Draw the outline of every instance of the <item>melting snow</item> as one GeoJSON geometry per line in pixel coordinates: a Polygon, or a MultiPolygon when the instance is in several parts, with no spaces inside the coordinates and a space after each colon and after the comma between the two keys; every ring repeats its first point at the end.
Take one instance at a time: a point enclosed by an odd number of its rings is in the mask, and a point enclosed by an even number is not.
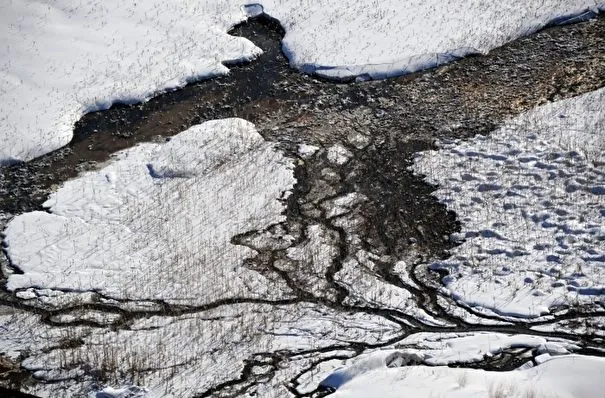
{"type": "Polygon", "coordinates": [[[574,98],[546,105],[520,116],[487,137],[478,136],[470,140],[441,145],[443,149],[422,153],[414,165],[415,171],[427,175],[427,180],[440,186],[435,195],[457,214],[462,223],[462,233],[454,237],[464,242],[453,250],[451,258],[433,264],[432,269],[446,269],[451,274],[442,280],[453,296],[462,302],[506,316],[532,317],[547,313],[561,306],[599,302],[605,295],[605,139],[603,133],[605,122],[605,89],[574,98]]]}
{"type": "Polygon", "coordinates": [[[29,0],[11,0],[0,5],[0,139],[0,164],[31,159],[63,146],[71,140],[74,123],[85,113],[106,108],[117,102],[133,103],[143,101],[165,90],[182,86],[189,81],[229,72],[222,62],[253,59],[262,51],[245,38],[233,37],[226,33],[231,26],[264,11],[281,21],[286,31],[283,48],[293,66],[304,71],[335,78],[360,77],[384,78],[441,64],[471,53],[482,53],[540,28],[553,21],[558,22],[592,16],[605,4],[600,0],[547,0],[483,2],[468,0],[455,2],[386,0],[370,4],[354,0],[322,1],[317,2],[270,0],[241,6],[239,1],[202,0],[183,2],[148,0],[134,3],[110,0],[36,2],[29,0]]]}
{"type": "Polygon", "coordinates": [[[284,220],[284,205],[278,198],[295,184],[292,161],[286,158],[256,132],[251,124],[239,118],[208,122],[191,128],[163,144],[144,144],[119,153],[114,161],[103,169],[85,174],[66,183],[44,203],[51,213],[38,211],[21,215],[11,221],[5,231],[8,256],[24,273],[10,275],[7,286],[11,290],[31,287],[85,291],[100,291],[117,298],[142,299],[185,300],[191,304],[221,299],[234,295],[269,298],[281,295],[286,287],[269,282],[261,275],[242,266],[242,260],[255,254],[250,248],[230,243],[233,236],[252,230],[259,230],[284,220]]]}

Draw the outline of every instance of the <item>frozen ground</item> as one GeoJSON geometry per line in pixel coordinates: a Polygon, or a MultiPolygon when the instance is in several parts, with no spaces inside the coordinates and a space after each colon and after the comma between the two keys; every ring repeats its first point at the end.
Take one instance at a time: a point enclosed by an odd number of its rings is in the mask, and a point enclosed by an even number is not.
{"type": "MultiPolygon", "coordinates": [[[[239,1],[204,0],[178,4],[157,0],[126,4],[117,0],[79,2],[67,0],[43,3],[26,0],[11,0],[0,5],[0,60],[0,139],[4,144],[0,149],[0,164],[31,159],[63,146],[71,140],[74,123],[85,113],[106,108],[117,102],[141,102],[163,91],[182,86],[190,81],[229,72],[222,63],[252,59],[262,51],[246,39],[229,36],[226,30],[261,10],[260,6],[242,7],[239,1]]],[[[470,53],[483,52],[538,29],[551,21],[581,14],[592,15],[603,2],[593,0],[531,0],[520,4],[513,0],[487,4],[469,0],[445,6],[440,1],[386,1],[369,4],[351,0],[313,2],[268,0],[262,3],[266,12],[281,21],[287,32],[283,48],[295,68],[333,78],[360,76],[377,78],[391,76],[440,64],[470,53]]]]}
{"type": "Polygon", "coordinates": [[[233,297],[281,298],[289,288],[242,266],[243,259],[254,256],[254,251],[247,247],[230,243],[234,236],[252,230],[260,230],[284,220],[284,204],[279,199],[285,197],[295,182],[292,163],[259,135],[251,124],[240,119],[226,119],[195,126],[162,144],[144,144],[119,153],[111,163],[100,170],[88,173],[66,183],[45,202],[49,212],[32,212],[15,217],[5,230],[7,250],[13,264],[24,273],[9,276],[7,288],[11,290],[30,288],[76,291],[97,291],[115,298],[137,300],[156,299],[193,305],[233,297]]]}
{"type": "Polygon", "coordinates": [[[453,237],[463,242],[448,259],[431,265],[432,269],[448,271],[449,275],[443,279],[447,290],[455,299],[469,306],[509,317],[534,317],[577,305],[603,304],[605,292],[605,140],[603,133],[605,122],[605,90],[602,89],[579,97],[543,106],[520,116],[489,136],[478,136],[470,140],[442,143],[439,150],[422,153],[415,162],[414,170],[427,176],[428,181],[440,186],[435,195],[452,210],[456,212],[462,224],[462,233],[453,237]]]}

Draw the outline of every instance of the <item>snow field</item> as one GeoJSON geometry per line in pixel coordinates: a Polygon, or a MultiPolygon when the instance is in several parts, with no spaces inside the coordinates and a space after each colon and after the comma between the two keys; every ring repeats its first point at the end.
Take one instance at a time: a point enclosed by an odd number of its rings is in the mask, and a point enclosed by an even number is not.
{"type": "Polygon", "coordinates": [[[12,291],[28,288],[101,292],[112,297],[133,300],[157,300],[194,305],[232,297],[282,298],[289,290],[283,283],[270,280],[242,265],[243,259],[254,256],[256,252],[244,246],[232,244],[231,239],[238,234],[253,230],[259,230],[284,220],[284,203],[280,199],[294,185],[293,164],[255,131],[253,125],[239,118],[208,122],[185,131],[163,144],[144,144],[119,153],[111,163],[100,170],[87,173],[67,182],[44,203],[49,212],[32,212],[15,217],[4,230],[6,250],[13,264],[24,273],[10,275],[7,286],[12,291]]]}
{"type": "Polygon", "coordinates": [[[117,102],[126,103],[141,102],[163,91],[183,86],[189,81],[229,72],[221,62],[252,59],[262,52],[249,41],[228,35],[226,31],[235,24],[244,20],[245,16],[237,3],[213,0],[176,3],[155,0],[142,2],[58,0],[44,3],[27,0],[11,0],[0,5],[0,37],[3,44],[0,49],[0,138],[4,144],[0,149],[0,164],[31,159],[65,145],[71,140],[74,123],[85,113],[106,108],[117,102]]]}
{"type": "Polygon", "coordinates": [[[357,0],[317,1],[263,0],[264,11],[281,22],[287,32],[283,42],[283,49],[293,67],[308,73],[315,73],[324,77],[337,79],[357,77],[366,78],[386,78],[436,66],[473,53],[484,53],[519,37],[532,33],[552,22],[563,23],[580,15],[586,17],[593,16],[605,7],[605,3],[599,0],[533,0],[520,3],[514,0],[487,2],[471,0],[451,2],[412,0],[403,1],[389,0],[362,2],[357,0]]]}
{"type": "Polygon", "coordinates": [[[473,307],[507,317],[535,317],[572,306],[602,303],[605,292],[605,143],[603,132],[605,125],[605,90],[602,89],[582,96],[544,106],[517,117],[489,136],[478,136],[470,140],[441,144],[439,150],[420,154],[413,167],[416,172],[426,175],[427,181],[440,186],[435,195],[451,210],[455,211],[462,223],[462,233],[453,237],[463,243],[452,251],[449,259],[431,264],[431,269],[446,269],[450,275],[442,279],[448,292],[459,301],[473,307]]]}
{"type": "Polygon", "coordinates": [[[382,368],[371,371],[353,379],[337,390],[333,397],[345,398],[377,396],[386,398],[408,396],[418,397],[471,398],[525,398],[529,397],[544,398],[601,397],[604,386],[605,362],[603,358],[576,356],[566,356],[552,359],[538,366],[525,370],[518,370],[507,372],[490,372],[482,370],[457,368],[416,366],[393,368],[382,368]]]}

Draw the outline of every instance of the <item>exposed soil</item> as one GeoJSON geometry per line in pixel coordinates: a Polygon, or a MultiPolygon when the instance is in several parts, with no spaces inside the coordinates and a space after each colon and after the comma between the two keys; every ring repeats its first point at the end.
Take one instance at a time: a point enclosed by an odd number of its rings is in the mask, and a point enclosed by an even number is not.
{"type": "MultiPolygon", "coordinates": [[[[251,265],[280,275],[298,296],[293,300],[273,303],[280,306],[299,301],[319,302],[333,309],[378,314],[401,325],[404,334],[381,344],[386,346],[413,333],[424,331],[455,332],[478,331],[518,332],[573,339],[586,349],[603,343],[595,336],[530,330],[531,321],[496,326],[472,325],[443,309],[437,288],[438,277],[416,269],[429,259],[446,256],[454,244],[447,237],[459,228],[456,217],[430,195],[435,189],[408,170],[415,152],[433,148],[435,139],[453,139],[488,133],[510,117],[549,101],[563,99],[605,86],[605,17],[574,25],[553,27],[515,41],[484,56],[472,56],[433,70],[382,81],[340,83],[328,82],[291,70],[279,47],[284,32],[277,21],[262,15],[234,28],[230,34],[247,37],[263,49],[264,55],[245,65],[233,65],[230,75],[192,84],[139,105],[117,105],[106,111],[87,114],[76,125],[74,138],[68,146],[30,162],[0,169],[0,216],[7,218],[28,211],[41,209],[46,196],[62,182],[109,159],[114,152],[149,140],[162,140],[193,125],[212,119],[238,116],[254,122],[259,132],[295,158],[300,142],[326,148],[338,143],[353,154],[349,161],[337,166],[323,154],[299,161],[296,173],[298,183],[289,199],[286,225],[302,243],[306,226],[320,223],[336,237],[339,254],[324,277],[329,288],[320,295],[301,287],[295,272],[286,272],[275,266],[276,261],[284,258],[284,251],[261,252],[251,265]],[[399,310],[343,304],[349,292],[333,279],[350,251],[346,230],[327,219],[321,205],[332,198],[351,192],[361,193],[368,199],[355,210],[362,223],[362,247],[384,259],[407,258],[418,289],[405,283],[392,273],[387,260],[380,271],[383,280],[412,291],[420,308],[453,326],[442,327],[428,326],[399,310]]],[[[255,365],[276,369],[293,354],[281,352],[247,360],[244,372],[229,382],[218,385],[199,396],[233,396],[250,389],[264,377],[271,377],[275,370],[259,375],[251,371],[255,365]]],[[[174,307],[158,301],[158,311],[129,312],[107,304],[90,304],[90,309],[119,313],[120,320],[110,325],[87,325],[93,327],[125,328],[134,319],[157,314],[167,316],[206,311],[209,307],[174,307]]],[[[44,322],[55,324],[53,316],[73,310],[26,306],[11,293],[2,292],[0,303],[41,314],[44,322]]],[[[481,363],[460,365],[504,370],[517,366],[520,352],[507,352],[481,363]]],[[[536,324],[602,315],[598,313],[571,312],[536,324]]],[[[322,396],[319,390],[307,395],[296,391],[296,379],[289,382],[293,396],[322,396]]],[[[343,347],[359,353],[372,346],[360,342],[343,347]]],[[[233,238],[240,244],[246,244],[245,236],[233,238]]],[[[225,301],[214,305],[230,305],[225,301]]]]}

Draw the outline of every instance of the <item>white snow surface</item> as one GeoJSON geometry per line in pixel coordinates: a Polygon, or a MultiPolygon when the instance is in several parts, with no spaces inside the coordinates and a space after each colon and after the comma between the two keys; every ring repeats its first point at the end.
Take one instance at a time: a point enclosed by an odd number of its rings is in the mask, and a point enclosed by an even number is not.
{"type": "Polygon", "coordinates": [[[33,287],[82,291],[99,291],[116,298],[141,299],[161,299],[172,302],[203,303],[228,297],[280,297],[287,288],[243,266],[242,260],[254,255],[255,251],[244,246],[232,244],[231,239],[237,234],[261,229],[284,220],[284,203],[278,199],[295,184],[292,161],[286,158],[256,132],[252,124],[240,119],[226,119],[203,123],[179,134],[165,144],[144,144],[119,153],[104,169],[87,173],[67,182],[43,204],[51,213],[39,211],[23,214],[13,219],[4,232],[10,260],[24,272],[10,276],[6,287],[11,290],[33,287]]]}
{"type": "Polygon", "coordinates": [[[330,396],[341,398],[374,397],[388,398],[411,397],[419,398],[430,397],[457,398],[488,398],[498,397],[517,398],[534,397],[538,398],[555,397],[560,398],[601,397],[605,387],[605,358],[574,355],[555,357],[542,363],[538,366],[527,369],[504,372],[492,372],[474,369],[416,366],[387,367],[385,353],[379,352],[364,356],[348,368],[341,372],[341,377],[331,379],[337,388],[336,393],[330,396]]]}
{"type": "Polygon", "coordinates": [[[250,60],[263,52],[247,39],[231,36],[226,33],[232,26],[263,11],[280,20],[286,31],[283,48],[294,68],[332,78],[362,77],[383,78],[434,66],[471,53],[482,53],[543,27],[547,22],[572,16],[593,14],[605,6],[602,0],[504,0],[497,2],[466,0],[444,4],[437,0],[387,0],[369,3],[356,0],[309,1],[297,0],[268,0],[242,8],[243,0],[193,0],[185,2],[150,0],[135,2],[107,0],[37,2],[32,0],[7,0],[0,4],[0,140],[0,164],[29,160],[65,145],[71,140],[74,123],[85,113],[106,108],[117,102],[130,103],[144,101],[161,92],[185,85],[189,81],[226,73],[225,61],[250,60]]]}
{"type": "Polygon", "coordinates": [[[384,78],[432,67],[472,53],[483,53],[517,38],[531,33],[553,22],[562,23],[580,15],[593,15],[605,7],[603,0],[529,0],[521,2],[517,0],[485,1],[475,0],[450,1],[430,0],[390,0],[372,1],[346,0],[320,0],[311,2],[304,0],[263,0],[264,12],[281,21],[286,31],[283,48],[293,67],[329,78],[384,78]]]}
{"type": "Polygon", "coordinates": [[[429,182],[440,185],[435,195],[452,210],[456,212],[462,224],[462,232],[453,237],[464,242],[452,251],[449,259],[431,264],[432,269],[445,269],[451,274],[443,279],[448,291],[458,300],[472,307],[505,316],[520,317],[534,317],[554,311],[561,306],[604,302],[605,291],[605,88],[578,97],[537,108],[516,118],[488,136],[477,136],[471,140],[442,144],[439,150],[422,153],[415,162],[414,170],[427,176],[429,182]]]}
{"type": "Polygon", "coordinates": [[[247,39],[227,35],[227,29],[247,18],[237,2],[213,0],[178,2],[150,0],[136,2],[115,0],[91,1],[58,0],[50,2],[26,0],[7,0],[0,3],[0,135],[0,164],[31,159],[67,144],[71,140],[74,123],[85,113],[106,108],[117,102],[133,103],[143,101],[165,90],[183,86],[189,81],[228,72],[222,61],[250,60],[262,52],[247,39]]]}
{"type": "Polygon", "coordinates": [[[143,398],[148,396],[146,389],[134,386],[129,387],[117,388],[107,387],[99,391],[91,393],[88,398],[143,398]]]}

